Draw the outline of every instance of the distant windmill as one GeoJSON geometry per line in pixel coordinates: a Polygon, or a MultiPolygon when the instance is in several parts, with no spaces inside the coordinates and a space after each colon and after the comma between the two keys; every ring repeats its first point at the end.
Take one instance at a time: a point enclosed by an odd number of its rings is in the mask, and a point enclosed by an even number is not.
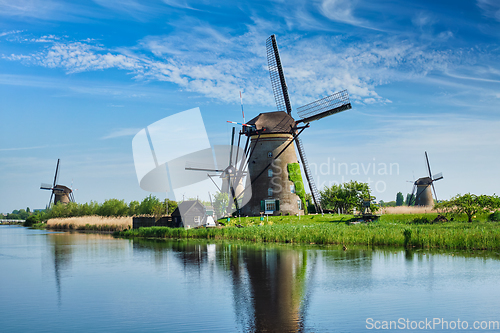
{"type": "Polygon", "coordinates": [[[60,159],[58,159],[54,179],[52,185],[45,183],[41,183],[40,189],[47,190],[51,190],[51,194],[49,202],[49,207],[52,202],[52,199],[54,195],[54,204],[60,202],[64,204],[70,202],[74,202],[73,190],[63,185],[57,184],[58,180],[60,159]]]}
{"type": "Polygon", "coordinates": [[[422,206],[433,206],[434,204],[432,195],[431,188],[432,187],[436,201],[438,200],[434,185],[433,183],[443,178],[442,172],[435,175],[432,175],[429,161],[428,156],[426,151],[425,153],[426,160],[429,176],[420,178],[415,181],[409,201],[409,205],[422,206]]]}
{"type": "Polygon", "coordinates": [[[242,129],[239,136],[243,134],[247,136],[247,141],[244,149],[248,163],[248,170],[250,178],[250,185],[245,188],[245,192],[251,186],[252,196],[248,203],[242,207],[242,213],[246,215],[272,214],[287,213],[295,215],[305,208],[301,205],[301,200],[296,193],[295,185],[289,177],[288,164],[297,164],[298,160],[294,147],[295,141],[317,213],[322,213],[318,192],[311,173],[299,135],[308,127],[310,122],[350,109],[351,105],[347,91],[345,90],[298,108],[298,113],[301,119],[297,121],[292,117],[292,109],[289,97],[275,35],[271,35],[266,41],[268,64],[273,91],[278,111],[262,113],[248,122],[242,129]]]}
{"type": "Polygon", "coordinates": [[[211,166],[201,166],[191,162],[186,163],[185,170],[204,171],[218,174],[207,174],[220,192],[228,195],[229,201],[228,200],[227,214],[230,215],[234,209],[232,209],[233,203],[237,211],[239,210],[239,203],[237,199],[244,190],[244,186],[243,182],[247,172],[243,169],[246,162],[244,158],[243,149],[236,146],[234,142],[235,136],[235,127],[232,128],[231,145],[229,146],[213,146],[218,165],[215,168],[211,166]],[[214,180],[216,176],[220,177],[222,181],[222,184],[220,188],[214,180]],[[222,167],[219,166],[221,162],[227,158],[228,156],[229,158],[228,164],[222,167]]]}

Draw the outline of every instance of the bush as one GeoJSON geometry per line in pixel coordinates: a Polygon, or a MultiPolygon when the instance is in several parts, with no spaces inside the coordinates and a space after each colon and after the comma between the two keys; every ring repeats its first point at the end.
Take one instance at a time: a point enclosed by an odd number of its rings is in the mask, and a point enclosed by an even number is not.
{"type": "Polygon", "coordinates": [[[29,227],[37,223],[41,222],[40,217],[40,215],[30,215],[25,221],[23,225],[27,227],[29,227]]]}
{"type": "Polygon", "coordinates": [[[493,213],[488,216],[490,217],[488,217],[490,221],[492,221],[499,222],[500,220],[500,211],[497,211],[493,212],[493,213]]]}
{"type": "Polygon", "coordinates": [[[129,208],[127,204],[123,200],[113,199],[108,199],[99,207],[98,211],[98,215],[103,216],[126,216],[128,213],[129,208]]]}

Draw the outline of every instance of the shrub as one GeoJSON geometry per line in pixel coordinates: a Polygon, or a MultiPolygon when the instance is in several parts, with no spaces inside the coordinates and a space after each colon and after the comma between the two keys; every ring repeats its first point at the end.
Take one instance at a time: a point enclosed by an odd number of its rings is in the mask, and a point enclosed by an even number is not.
{"type": "Polygon", "coordinates": [[[493,212],[493,213],[489,215],[488,219],[491,221],[499,222],[500,220],[500,211],[497,211],[493,212]]]}

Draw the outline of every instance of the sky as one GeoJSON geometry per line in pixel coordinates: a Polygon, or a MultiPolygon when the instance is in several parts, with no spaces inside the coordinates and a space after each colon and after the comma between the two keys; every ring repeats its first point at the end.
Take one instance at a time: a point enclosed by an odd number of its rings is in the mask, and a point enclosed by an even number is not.
{"type": "MultiPolygon", "coordinates": [[[[140,200],[150,194],[139,187],[132,152],[132,138],[145,127],[164,118],[196,107],[200,109],[211,145],[229,144],[231,127],[227,120],[241,121],[240,90],[247,121],[262,112],[276,110],[267,64],[265,41],[272,34],[276,35],[295,118],[297,107],[344,89],[348,90],[353,109],[311,123],[301,136],[318,189],[349,180],[368,182],[377,200],[394,201],[397,192],[410,193],[414,179],[428,175],[424,152],[428,152],[432,173],[442,172],[444,178],[435,183],[438,199],[448,199],[459,193],[492,194],[500,192],[500,2],[496,0],[446,1],[371,1],[365,0],[271,1],[99,0],[87,1],[33,0],[0,0],[0,213],[28,207],[34,209],[45,208],[51,193],[39,189],[41,183],[52,183],[57,159],[61,159],[59,183],[73,187],[77,202],[102,201],[107,199],[140,200]]],[[[206,200],[217,189],[205,182],[197,187],[181,190],[180,194],[206,200]]],[[[161,199],[166,194],[152,193],[161,199]]]]}

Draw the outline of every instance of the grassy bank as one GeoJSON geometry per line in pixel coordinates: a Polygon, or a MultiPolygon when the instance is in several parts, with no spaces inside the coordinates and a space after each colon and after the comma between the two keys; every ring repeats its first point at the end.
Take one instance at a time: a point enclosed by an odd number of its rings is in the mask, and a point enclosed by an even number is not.
{"type": "Polygon", "coordinates": [[[381,246],[403,246],[419,248],[473,249],[500,250],[500,225],[496,222],[488,222],[483,219],[472,223],[462,222],[447,222],[431,224],[425,224],[426,220],[433,220],[438,214],[405,214],[403,215],[383,215],[379,221],[367,224],[350,225],[346,223],[352,216],[327,215],[323,216],[311,216],[301,217],[300,222],[298,217],[273,217],[262,222],[259,218],[252,218],[232,219],[232,223],[241,224],[241,228],[233,226],[221,228],[197,229],[186,230],[161,227],[143,228],[116,232],[115,236],[128,237],[167,238],[190,238],[224,240],[242,240],[256,242],[300,243],[305,244],[331,244],[381,246]]]}

